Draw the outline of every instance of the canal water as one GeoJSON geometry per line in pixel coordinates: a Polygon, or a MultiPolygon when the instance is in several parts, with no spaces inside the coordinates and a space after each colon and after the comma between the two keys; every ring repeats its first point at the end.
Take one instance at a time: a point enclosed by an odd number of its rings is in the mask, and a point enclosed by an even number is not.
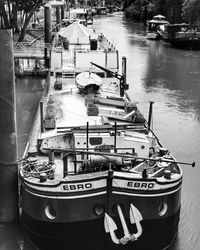
{"type": "MultiPolygon", "coordinates": [[[[17,125],[17,129],[18,135],[17,139],[18,143],[18,158],[21,158],[26,145],[35,115],[37,110],[38,104],[41,98],[41,96],[44,90],[45,80],[43,79],[37,79],[29,78],[25,79],[17,78],[15,82],[16,84],[16,103],[17,125]]],[[[20,223],[0,223],[0,250],[35,250],[31,243],[25,238],[20,223]]]]}
{"type": "MultiPolygon", "coordinates": [[[[148,117],[149,100],[154,102],[152,127],[162,144],[172,152],[177,160],[185,162],[196,162],[196,169],[190,166],[182,165],[183,173],[184,177],[182,191],[182,205],[178,236],[170,250],[198,250],[200,247],[200,222],[199,218],[200,204],[200,51],[180,50],[173,48],[159,41],[150,41],[146,39],[143,25],[135,23],[131,20],[124,19],[122,13],[116,13],[114,14],[95,18],[94,23],[94,27],[97,32],[102,32],[119,50],[119,57],[126,56],[127,60],[127,78],[130,86],[129,90],[129,94],[132,100],[135,101],[146,118],[148,117]]],[[[39,101],[43,90],[44,80],[34,79],[19,79],[16,81],[17,99],[17,113],[19,156],[21,156],[25,147],[37,107],[39,101]]],[[[0,225],[0,249],[12,250],[16,249],[25,250],[34,250],[30,243],[24,238],[19,225],[0,225]]]]}
{"type": "Polygon", "coordinates": [[[149,100],[154,102],[153,115],[153,129],[163,145],[169,149],[174,155],[176,159],[185,162],[196,162],[196,169],[182,164],[184,178],[183,180],[181,217],[179,227],[178,237],[171,249],[176,250],[196,250],[200,249],[200,222],[199,218],[200,206],[200,51],[182,50],[173,48],[161,41],[151,41],[146,39],[143,24],[134,23],[132,20],[128,21],[122,17],[124,16],[118,13],[111,16],[103,16],[95,20],[94,25],[96,30],[103,33],[119,50],[120,57],[125,56],[127,59],[127,75],[129,86],[129,94],[132,100],[136,102],[147,119],[148,117],[149,100]]]}

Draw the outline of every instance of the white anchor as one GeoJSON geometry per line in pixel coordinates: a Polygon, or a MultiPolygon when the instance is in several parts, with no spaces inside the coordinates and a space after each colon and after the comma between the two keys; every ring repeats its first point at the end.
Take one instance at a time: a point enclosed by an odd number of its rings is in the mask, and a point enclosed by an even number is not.
{"type": "Polygon", "coordinates": [[[114,243],[117,244],[125,244],[129,241],[134,241],[138,239],[141,236],[142,232],[142,227],[140,223],[141,220],[143,220],[142,216],[138,209],[132,204],[130,206],[130,220],[131,224],[134,224],[135,222],[137,229],[137,233],[130,234],[121,209],[120,205],[118,203],[117,208],[118,212],[122,226],[124,234],[124,236],[120,239],[118,239],[115,233],[115,230],[117,230],[117,227],[113,219],[106,213],[105,214],[104,221],[104,225],[106,233],[110,233],[111,238],[114,243]]]}
{"type": "Polygon", "coordinates": [[[130,206],[130,220],[131,224],[134,224],[135,222],[137,229],[137,233],[135,234],[134,235],[136,239],[140,237],[142,233],[142,227],[140,223],[140,221],[144,220],[143,219],[141,214],[137,208],[132,204],[130,206]]]}
{"type": "Polygon", "coordinates": [[[117,237],[114,231],[117,230],[117,227],[115,223],[111,217],[106,213],[105,214],[104,221],[104,225],[106,233],[110,233],[111,238],[114,243],[119,244],[120,242],[120,241],[117,237]]]}

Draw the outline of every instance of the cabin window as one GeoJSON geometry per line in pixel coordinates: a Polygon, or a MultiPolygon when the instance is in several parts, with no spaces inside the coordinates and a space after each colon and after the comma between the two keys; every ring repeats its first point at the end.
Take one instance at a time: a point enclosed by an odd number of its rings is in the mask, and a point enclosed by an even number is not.
{"type": "Polygon", "coordinates": [[[89,140],[90,144],[93,145],[101,145],[103,140],[102,141],[102,137],[91,137],[89,140]]]}

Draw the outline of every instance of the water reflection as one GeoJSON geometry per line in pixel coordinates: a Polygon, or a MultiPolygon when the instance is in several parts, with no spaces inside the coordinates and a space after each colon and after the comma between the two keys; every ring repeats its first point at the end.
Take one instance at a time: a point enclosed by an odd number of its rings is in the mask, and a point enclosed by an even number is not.
{"type": "MultiPolygon", "coordinates": [[[[17,131],[18,153],[18,158],[21,158],[25,149],[33,123],[40,99],[43,92],[46,81],[45,79],[39,79],[27,78],[23,79],[16,79],[16,95],[17,131]]],[[[0,250],[35,250],[34,246],[28,241],[24,234],[20,223],[8,223],[4,224],[0,224],[0,250]]]]}
{"type": "Polygon", "coordinates": [[[101,21],[96,20],[95,24],[97,28],[106,34],[106,36],[116,42],[117,47],[123,56],[127,56],[127,77],[130,88],[129,93],[132,99],[137,102],[142,113],[148,116],[149,101],[154,101],[153,124],[153,128],[163,144],[175,155],[176,159],[189,162],[196,161],[196,170],[183,165],[184,180],[182,190],[182,208],[178,236],[174,244],[170,249],[179,250],[197,249],[200,244],[200,222],[195,219],[200,210],[200,199],[199,195],[200,183],[199,181],[200,171],[198,167],[200,164],[199,150],[200,142],[200,79],[200,71],[199,67],[200,63],[200,51],[180,50],[171,47],[159,41],[152,41],[146,40],[143,25],[125,20],[122,15],[112,15],[112,25],[107,25],[109,16],[101,18],[101,21]]]}
{"type": "Polygon", "coordinates": [[[0,226],[0,250],[35,250],[35,249],[31,244],[25,237],[23,233],[22,229],[19,223],[1,223],[0,226]]]}
{"type": "Polygon", "coordinates": [[[18,151],[19,159],[22,155],[28,139],[29,137],[30,130],[31,130],[35,115],[41,96],[42,93],[44,89],[44,85],[46,84],[46,80],[44,79],[34,79],[30,77],[31,78],[27,78],[23,79],[21,78],[16,80],[16,95],[17,117],[17,121],[18,147],[18,151]]]}

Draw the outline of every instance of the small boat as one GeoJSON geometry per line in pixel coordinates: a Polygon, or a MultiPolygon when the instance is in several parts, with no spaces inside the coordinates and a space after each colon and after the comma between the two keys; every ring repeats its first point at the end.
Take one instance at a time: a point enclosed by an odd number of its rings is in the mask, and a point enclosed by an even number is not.
{"type": "Polygon", "coordinates": [[[79,21],[82,24],[86,26],[88,25],[92,25],[93,23],[92,10],[87,8],[77,8],[75,9],[70,9],[66,14],[66,16],[63,21],[66,23],[65,19],[66,21],[67,19],[68,23],[71,23],[75,21],[79,21]]]}
{"type": "Polygon", "coordinates": [[[99,15],[107,15],[108,11],[107,7],[103,6],[97,6],[99,7],[95,7],[96,13],[94,14],[99,15]]]}
{"type": "Polygon", "coordinates": [[[93,93],[99,90],[99,88],[102,84],[103,83],[101,77],[100,77],[96,74],[89,72],[82,72],[76,76],[75,81],[76,85],[80,91],[84,93],[88,93],[92,92],[93,93]]]}
{"type": "Polygon", "coordinates": [[[70,8],[70,10],[66,13],[66,17],[64,18],[67,18],[68,20],[79,21],[83,21],[81,22],[85,21],[86,23],[87,13],[87,9],[85,8],[76,8],[74,9],[70,8]]]}
{"type": "Polygon", "coordinates": [[[158,30],[159,35],[161,38],[163,40],[167,42],[173,46],[179,48],[196,49],[200,49],[200,32],[199,27],[194,25],[192,26],[188,24],[184,23],[180,23],[182,24],[173,24],[161,25],[158,30]]]}
{"type": "Polygon", "coordinates": [[[148,26],[147,35],[147,39],[152,40],[158,40],[159,38],[159,36],[157,32],[159,26],[165,24],[169,24],[169,22],[167,21],[165,16],[161,15],[157,15],[153,17],[153,19],[148,22],[148,26]]]}
{"type": "Polygon", "coordinates": [[[92,16],[88,16],[90,17],[87,17],[87,25],[92,25],[93,24],[93,20],[92,16]]]}

